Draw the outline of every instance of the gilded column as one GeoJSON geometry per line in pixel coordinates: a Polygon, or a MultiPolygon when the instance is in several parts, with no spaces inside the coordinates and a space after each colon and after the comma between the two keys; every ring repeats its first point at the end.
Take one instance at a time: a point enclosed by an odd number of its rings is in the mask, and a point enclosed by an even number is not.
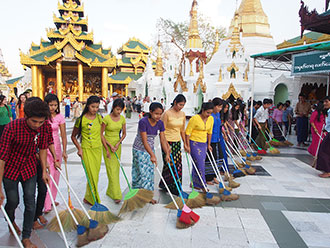
{"type": "Polygon", "coordinates": [[[38,95],[43,101],[44,97],[44,84],[43,79],[42,70],[40,67],[38,70],[38,95]]]}
{"type": "Polygon", "coordinates": [[[110,97],[113,93],[113,84],[110,84],[110,97]]]}
{"type": "Polygon", "coordinates": [[[106,98],[108,97],[107,93],[108,95],[108,68],[102,68],[102,95],[105,99],[106,98]]]}
{"type": "Polygon", "coordinates": [[[79,94],[79,100],[81,101],[85,100],[83,98],[83,87],[84,89],[83,84],[83,66],[81,62],[78,62],[78,78],[79,94]]]}
{"type": "Polygon", "coordinates": [[[128,85],[125,85],[125,95],[127,98],[128,94],[128,85]]]}
{"type": "Polygon", "coordinates": [[[32,74],[32,96],[36,96],[37,98],[38,94],[38,70],[37,66],[33,65],[35,66],[31,66],[32,74]]]}
{"type": "Polygon", "coordinates": [[[57,95],[59,99],[59,101],[62,101],[62,66],[61,61],[57,61],[56,66],[56,72],[57,88],[57,95]]]}

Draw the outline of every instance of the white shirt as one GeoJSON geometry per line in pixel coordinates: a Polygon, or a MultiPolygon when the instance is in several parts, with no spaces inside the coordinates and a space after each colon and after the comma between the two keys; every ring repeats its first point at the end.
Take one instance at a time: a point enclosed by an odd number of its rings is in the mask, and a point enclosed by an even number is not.
{"type": "Polygon", "coordinates": [[[264,109],[264,108],[262,105],[257,111],[254,117],[259,123],[264,123],[268,120],[269,116],[268,109],[264,109]]]}
{"type": "Polygon", "coordinates": [[[151,104],[151,102],[145,102],[143,105],[143,112],[149,112],[149,108],[151,104]]]}
{"type": "Polygon", "coordinates": [[[110,102],[107,106],[107,113],[110,114],[112,109],[113,104],[113,100],[111,101],[110,102]]]}
{"type": "Polygon", "coordinates": [[[67,98],[66,98],[63,100],[65,104],[70,106],[71,102],[71,100],[67,98]]]}

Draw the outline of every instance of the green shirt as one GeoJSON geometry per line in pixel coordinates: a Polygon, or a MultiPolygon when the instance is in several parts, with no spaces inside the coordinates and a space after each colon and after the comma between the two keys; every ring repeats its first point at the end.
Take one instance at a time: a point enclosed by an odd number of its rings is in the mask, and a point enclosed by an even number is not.
{"type": "Polygon", "coordinates": [[[120,133],[123,127],[123,126],[126,122],[125,118],[121,115],[119,121],[113,121],[109,114],[108,115],[104,117],[103,122],[106,126],[105,131],[105,137],[109,142],[113,142],[117,143],[120,139],[120,133]]]}
{"type": "Polygon", "coordinates": [[[7,110],[6,106],[2,106],[4,107],[0,107],[0,125],[5,125],[9,123],[10,121],[10,117],[12,117],[12,114],[10,106],[9,105],[7,110]]]}
{"type": "MultiPolygon", "coordinates": [[[[102,143],[100,133],[101,135],[101,130],[102,116],[98,114],[97,114],[95,119],[93,120],[88,119],[84,115],[82,118],[82,125],[81,138],[82,136],[81,147],[84,148],[94,148],[101,147],[102,143]]],[[[79,118],[78,118],[75,123],[75,127],[79,129],[79,127],[81,119],[79,118]]]]}

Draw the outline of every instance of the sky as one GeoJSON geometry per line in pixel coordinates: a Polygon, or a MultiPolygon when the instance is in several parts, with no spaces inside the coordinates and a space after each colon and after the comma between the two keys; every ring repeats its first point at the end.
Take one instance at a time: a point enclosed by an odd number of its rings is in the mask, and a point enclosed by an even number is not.
{"type": "MultiPolygon", "coordinates": [[[[134,37],[138,38],[148,45],[152,45],[158,31],[156,25],[157,21],[160,17],[178,22],[182,22],[189,19],[189,13],[191,6],[192,0],[81,0],[85,5],[85,16],[88,16],[88,21],[89,31],[94,30],[94,42],[102,42],[105,48],[111,47],[114,53],[123,44],[127,42],[129,38],[134,37]]],[[[13,77],[20,76],[24,73],[22,65],[20,64],[19,49],[27,53],[32,42],[40,44],[40,38],[47,39],[46,32],[46,28],[54,28],[53,17],[53,13],[59,16],[57,8],[58,0],[20,0],[10,1],[0,0],[2,2],[0,13],[1,32],[0,35],[0,48],[3,54],[5,63],[13,77]]],[[[276,44],[300,35],[300,26],[298,13],[300,6],[300,0],[261,0],[263,8],[269,20],[272,35],[276,44]]],[[[227,29],[234,14],[237,4],[239,5],[242,0],[198,0],[199,6],[199,10],[204,16],[209,17],[210,21],[216,26],[221,26],[227,29]]],[[[306,5],[317,9],[319,13],[324,11],[325,0],[305,0],[306,5]]]]}

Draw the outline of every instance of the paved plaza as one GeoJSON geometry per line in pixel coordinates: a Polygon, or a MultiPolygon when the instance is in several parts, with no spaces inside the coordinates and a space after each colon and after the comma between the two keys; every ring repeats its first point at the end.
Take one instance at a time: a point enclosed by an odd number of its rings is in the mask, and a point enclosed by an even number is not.
{"type": "MultiPolygon", "coordinates": [[[[155,175],[155,196],[159,203],[155,205],[148,205],[142,209],[124,215],[121,222],[110,225],[109,233],[102,239],[91,243],[87,247],[182,247],[261,248],[272,248],[279,247],[284,248],[309,247],[313,248],[330,247],[330,180],[318,178],[318,172],[311,168],[312,158],[305,149],[291,148],[280,148],[281,154],[272,156],[266,156],[260,161],[252,163],[259,169],[257,175],[236,179],[242,186],[232,191],[240,195],[240,200],[232,202],[222,202],[214,207],[206,206],[194,211],[201,216],[199,222],[191,228],[183,230],[175,229],[176,211],[163,208],[170,201],[170,197],[164,192],[158,190],[159,177],[155,175]]],[[[85,190],[85,176],[74,146],[70,138],[73,122],[67,121],[69,165],[70,181],[82,200],[85,190]]],[[[131,177],[131,147],[136,134],[138,117],[134,115],[132,120],[127,120],[127,137],[123,143],[122,161],[128,176],[131,177]]],[[[32,240],[40,247],[65,247],[60,234],[50,232],[46,230],[33,231],[32,240]]],[[[104,163],[102,163],[100,175],[99,189],[102,202],[116,215],[122,205],[116,205],[105,193],[107,186],[107,178],[104,163]]],[[[2,214],[0,214],[0,247],[13,247],[17,246],[15,239],[9,233],[2,214]]],[[[183,187],[185,191],[190,192],[186,161],[183,159],[184,181],[183,187]]],[[[16,212],[17,222],[21,227],[23,206],[21,198],[20,207],[16,212]]],[[[66,234],[72,248],[76,245],[76,232],[66,234]]],[[[126,193],[128,189],[122,174],[120,178],[122,190],[126,193]]],[[[217,186],[210,186],[211,192],[217,194],[217,186]]],[[[61,181],[60,186],[62,192],[66,192],[65,184],[61,181]]],[[[161,168],[160,148],[156,152],[161,168]]],[[[49,221],[54,215],[52,212],[46,216],[49,221]]],[[[64,204],[60,204],[59,210],[64,210],[64,204]]],[[[73,201],[73,205],[78,207],[77,201],[73,201]]],[[[62,202],[58,195],[57,201],[62,202]]]]}

